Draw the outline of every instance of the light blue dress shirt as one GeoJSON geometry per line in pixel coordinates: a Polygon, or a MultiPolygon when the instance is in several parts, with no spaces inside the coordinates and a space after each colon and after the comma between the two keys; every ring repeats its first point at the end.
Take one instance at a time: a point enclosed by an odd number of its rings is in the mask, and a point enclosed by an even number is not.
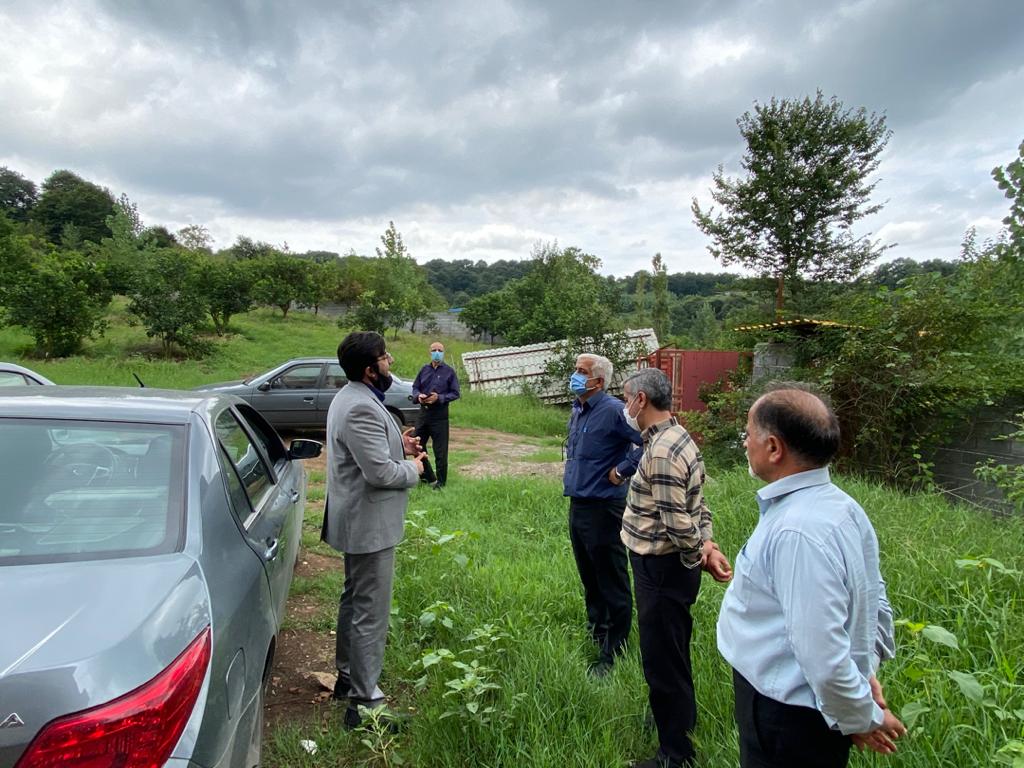
{"type": "Polygon", "coordinates": [[[760,515],[757,526],[736,558],[734,577],[724,597],[717,625],[717,645],[724,658],[761,694],[782,703],[815,708],[821,712],[829,726],[847,734],[866,732],[883,724],[883,713],[871,697],[869,679],[882,660],[894,657],[894,621],[879,566],[879,550],[875,532],[861,506],[831,482],[827,467],[791,475],[769,484],[757,492],[760,515]]]}

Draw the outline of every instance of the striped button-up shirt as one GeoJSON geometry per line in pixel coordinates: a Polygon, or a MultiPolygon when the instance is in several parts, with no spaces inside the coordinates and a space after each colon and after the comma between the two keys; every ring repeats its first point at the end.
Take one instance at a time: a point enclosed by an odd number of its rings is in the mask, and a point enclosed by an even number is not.
{"type": "Polygon", "coordinates": [[[642,434],[644,449],[638,468],[631,481],[620,536],[626,548],[639,555],[662,555],[678,552],[684,565],[690,568],[700,566],[702,542],[712,539],[711,514],[703,494],[703,487],[706,477],[702,457],[690,434],[673,417],[645,429],[642,434]]]}

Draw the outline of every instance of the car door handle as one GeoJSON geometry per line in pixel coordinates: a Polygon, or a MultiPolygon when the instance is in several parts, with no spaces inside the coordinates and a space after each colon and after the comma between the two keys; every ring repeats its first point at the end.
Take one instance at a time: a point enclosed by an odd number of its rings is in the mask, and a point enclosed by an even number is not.
{"type": "Polygon", "coordinates": [[[296,489],[291,489],[290,494],[290,498],[293,503],[297,503],[300,499],[300,492],[296,489]]]}
{"type": "Polygon", "coordinates": [[[303,397],[303,402],[312,404],[313,402],[314,404],[315,399],[314,397],[303,397]]]}
{"type": "Polygon", "coordinates": [[[265,540],[266,548],[263,554],[264,561],[272,561],[278,556],[280,543],[278,538],[268,538],[265,540]]]}

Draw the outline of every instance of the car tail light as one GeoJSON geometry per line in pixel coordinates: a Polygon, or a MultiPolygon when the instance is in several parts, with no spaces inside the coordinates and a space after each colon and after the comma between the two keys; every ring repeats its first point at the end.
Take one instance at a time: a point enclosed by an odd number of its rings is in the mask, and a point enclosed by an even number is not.
{"type": "Polygon", "coordinates": [[[211,653],[210,627],[206,627],[171,664],[150,681],[119,698],[94,708],[53,720],[42,729],[16,764],[16,768],[48,768],[53,765],[68,768],[95,768],[114,766],[118,768],[143,768],[163,766],[179,739],[191,714],[203,682],[211,653]]]}

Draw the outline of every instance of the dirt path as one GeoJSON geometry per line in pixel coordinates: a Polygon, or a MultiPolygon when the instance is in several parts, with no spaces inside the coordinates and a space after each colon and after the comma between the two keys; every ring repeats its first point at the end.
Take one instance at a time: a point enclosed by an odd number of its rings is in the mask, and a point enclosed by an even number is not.
{"type": "MultiPolygon", "coordinates": [[[[324,729],[330,708],[330,693],[336,673],[334,666],[333,628],[329,635],[321,628],[326,624],[333,627],[334,619],[313,593],[291,595],[287,607],[287,628],[280,633],[265,709],[267,739],[277,725],[290,721],[308,723],[318,716],[324,729]]],[[[558,450],[537,439],[485,429],[451,428],[449,450],[472,453],[470,461],[459,466],[457,471],[462,476],[474,478],[518,476],[561,477],[562,461],[541,461],[530,459],[543,451],[545,458],[558,450]]],[[[300,550],[295,570],[296,578],[313,579],[330,571],[342,572],[342,559],[330,550],[313,551],[304,547],[300,550]]],[[[305,530],[315,535],[318,530],[323,501],[307,502],[305,530]]],[[[306,462],[307,472],[323,476],[326,471],[325,456],[306,462]]],[[[309,483],[310,490],[323,489],[323,481],[309,483]]]]}

